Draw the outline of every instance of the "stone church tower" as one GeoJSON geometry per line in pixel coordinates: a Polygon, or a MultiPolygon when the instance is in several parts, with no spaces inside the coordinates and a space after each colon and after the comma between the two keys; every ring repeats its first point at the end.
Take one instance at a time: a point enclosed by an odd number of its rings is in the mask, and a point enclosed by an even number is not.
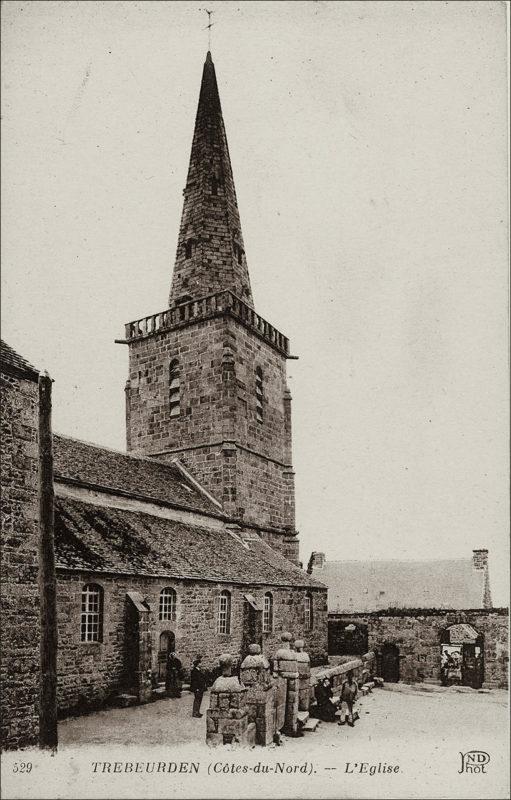
{"type": "Polygon", "coordinates": [[[221,502],[224,511],[238,521],[242,529],[253,530],[290,559],[298,564],[298,543],[295,530],[294,475],[291,462],[291,399],[286,383],[286,359],[290,357],[288,339],[255,312],[232,172],[213,60],[208,52],[203,72],[168,310],[126,325],[125,341],[129,346],[129,377],[126,387],[127,448],[130,452],[169,461],[178,458],[198,481],[221,502]]]}

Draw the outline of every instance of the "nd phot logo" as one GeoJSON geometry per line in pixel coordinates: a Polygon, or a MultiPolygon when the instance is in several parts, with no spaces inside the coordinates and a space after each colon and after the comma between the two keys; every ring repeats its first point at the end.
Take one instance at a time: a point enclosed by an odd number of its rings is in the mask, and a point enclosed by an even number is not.
{"type": "Polygon", "coordinates": [[[464,753],[460,752],[461,760],[461,767],[458,772],[459,774],[464,773],[486,773],[485,767],[490,761],[490,756],[485,751],[474,750],[464,753]]]}

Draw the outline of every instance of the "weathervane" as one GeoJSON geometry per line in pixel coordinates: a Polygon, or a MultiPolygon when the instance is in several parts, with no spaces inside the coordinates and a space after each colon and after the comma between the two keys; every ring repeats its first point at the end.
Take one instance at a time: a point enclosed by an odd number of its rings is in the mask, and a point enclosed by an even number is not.
{"type": "Polygon", "coordinates": [[[201,9],[204,10],[208,15],[208,24],[209,25],[205,26],[204,30],[208,29],[208,50],[211,50],[211,29],[215,23],[212,23],[211,18],[211,17],[214,12],[206,9],[201,9]]]}

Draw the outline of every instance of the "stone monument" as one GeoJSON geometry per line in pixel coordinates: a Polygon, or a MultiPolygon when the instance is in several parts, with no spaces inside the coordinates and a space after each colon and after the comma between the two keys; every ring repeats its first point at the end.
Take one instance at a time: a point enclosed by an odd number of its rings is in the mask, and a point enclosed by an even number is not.
{"type": "Polygon", "coordinates": [[[247,745],[255,744],[255,723],[249,723],[246,701],[247,690],[240,682],[237,676],[232,675],[233,657],[228,654],[222,654],[219,658],[219,662],[222,672],[213,685],[210,694],[210,706],[207,711],[206,720],[206,740],[208,744],[213,745],[237,743],[247,745]]]}

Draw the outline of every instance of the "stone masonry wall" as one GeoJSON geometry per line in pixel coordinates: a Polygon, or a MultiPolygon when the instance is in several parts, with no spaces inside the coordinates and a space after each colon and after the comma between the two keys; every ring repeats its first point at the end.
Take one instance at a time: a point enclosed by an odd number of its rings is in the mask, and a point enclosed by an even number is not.
{"type": "Polygon", "coordinates": [[[126,592],[137,590],[151,607],[150,626],[152,639],[153,671],[157,674],[160,633],[173,631],[176,638],[176,651],[187,671],[196,653],[203,653],[205,668],[215,668],[220,653],[229,653],[239,659],[243,636],[242,623],[245,594],[251,594],[262,602],[265,591],[272,591],[274,600],[274,631],[263,635],[263,650],[270,657],[279,646],[281,630],[288,630],[305,641],[305,649],[310,653],[313,663],[322,663],[326,656],[327,611],[325,590],[312,590],[314,607],[314,630],[304,631],[305,612],[304,607],[305,589],[244,586],[124,576],[98,578],[97,574],[74,573],[58,570],[58,613],[59,637],[58,675],[59,679],[58,700],[60,713],[84,710],[88,707],[101,704],[117,691],[129,689],[133,677],[126,673],[126,592]],[[80,642],[80,602],[82,585],[88,582],[99,583],[103,589],[104,608],[103,641],[98,643],[80,642]],[[231,634],[216,633],[217,598],[223,589],[231,590],[231,634]],[[168,586],[177,592],[176,621],[158,621],[159,597],[161,589],[168,586]]]}
{"type": "Polygon", "coordinates": [[[468,623],[484,636],[484,686],[490,688],[506,688],[508,684],[509,651],[508,636],[508,609],[478,610],[429,611],[377,612],[371,614],[355,614],[351,615],[329,614],[329,620],[339,620],[367,624],[369,646],[371,650],[380,650],[385,643],[395,644],[399,647],[400,661],[400,679],[405,682],[440,681],[440,638],[443,630],[453,624],[461,622],[468,623]]]}
{"type": "Polygon", "coordinates": [[[128,449],[135,453],[154,455],[166,461],[179,457],[190,471],[222,504],[226,513],[255,525],[293,531],[295,522],[294,475],[291,464],[291,421],[290,398],[286,388],[286,359],[268,344],[231,317],[227,316],[196,322],[188,326],[134,341],[130,345],[129,381],[126,386],[128,449]],[[181,400],[180,416],[171,417],[169,405],[169,365],[175,357],[179,360],[181,400]],[[256,416],[255,367],[261,367],[263,374],[263,422],[258,422],[256,416]]]}
{"type": "Polygon", "coordinates": [[[2,373],[1,380],[3,406],[1,427],[2,441],[2,471],[1,476],[2,504],[1,563],[2,570],[1,593],[2,644],[1,653],[2,714],[1,737],[3,748],[16,748],[36,744],[38,737],[38,705],[40,659],[39,652],[40,633],[38,579],[38,385],[36,381],[2,373]]]}

